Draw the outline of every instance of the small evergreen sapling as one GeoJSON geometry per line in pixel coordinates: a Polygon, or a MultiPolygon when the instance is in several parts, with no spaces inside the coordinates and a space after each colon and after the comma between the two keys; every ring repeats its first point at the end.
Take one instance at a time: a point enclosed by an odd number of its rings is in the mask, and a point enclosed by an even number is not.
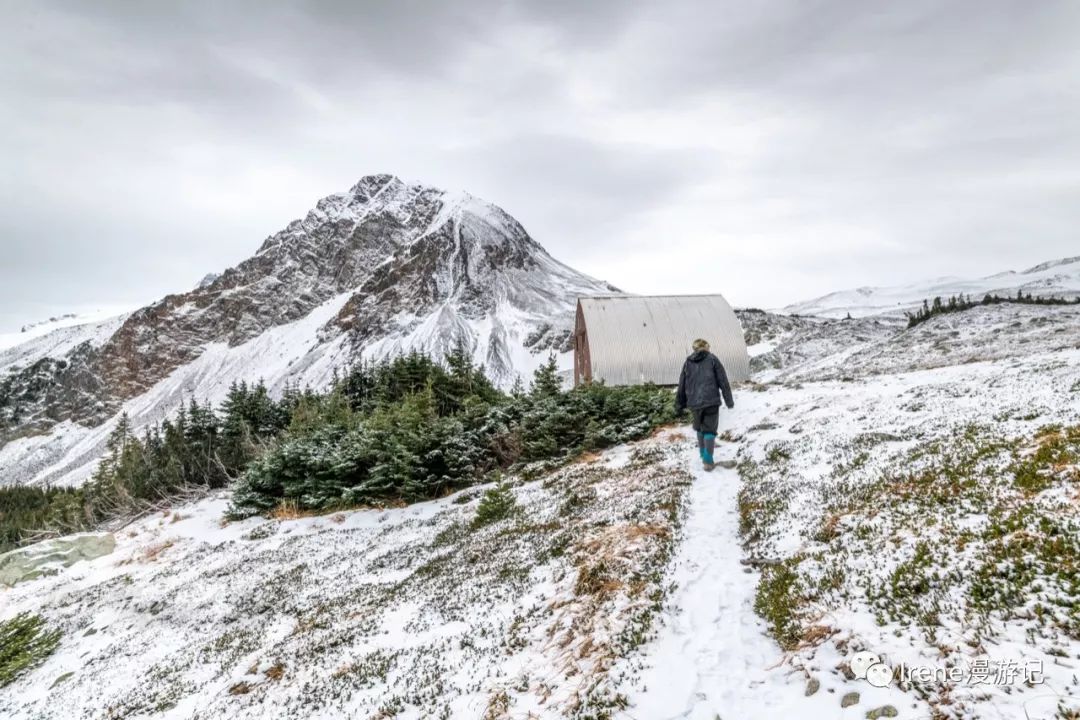
{"type": "Polygon", "coordinates": [[[550,354],[548,360],[542,365],[536,369],[530,393],[535,397],[553,397],[560,394],[562,387],[562,383],[558,373],[557,361],[554,354],[550,354]]]}
{"type": "Polygon", "coordinates": [[[39,615],[24,612],[7,621],[0,624],[0,688],[10,684],[22,673],[42,663],[58,646],[61,635],[60,630],[46,630],[44,619],[39,615]]]}
{"type": "Polygon", "coordinates": [[[518,508],[514,495],[506,484],[501,479],[498,484],[486,491],[478,505],[476,513],[471,525],[474,530],[509,517],[517,512],[518,508]]]}

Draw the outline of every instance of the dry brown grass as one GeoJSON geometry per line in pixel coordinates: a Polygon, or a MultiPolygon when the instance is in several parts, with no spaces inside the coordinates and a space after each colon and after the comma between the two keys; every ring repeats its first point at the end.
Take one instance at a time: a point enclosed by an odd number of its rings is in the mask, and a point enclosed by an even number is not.
{"type": "Polygon", "coordinates": [[[611,571],[608,565],[602,561],[579,567],[579,575],[574,590],[575,594],[579,596],[593,596],[601,599],[608,597],[624,586],[622,581],[609,575],[611,571]]]}
{"type": "Polygon", "coordinates": [[[292,499],[284,499],[270,513],[271,518],[277,520],[294,520],[306,517],[310,517],[313,513],[301,510],[297,501],[292,499]]]}
{"type": "Polygon", "coordinates": [[[483,716],[483,720],[500,720],[509,716],[510,699],[505,690],[497,690],[489,699],[487,707],[483,716]]]}
{"type": "Polygon", "coordinates": [[[817,532],[815,539],[821,542],[827,543],[839,536],[839,526],[841,515],[834,513],[830,513],[824,519],[817,532]]]}
{"type": "Polygon", "coordinates": [[[633,525],[628,527],[626,531],[625,536],[628,540],[633,541],[643,537],[658,537],[665,540],[670,534],[670,527],[657,524],[645,524],[643,525],[633,525]]]}
{"type": "Polygon", "coordinates": [[[582,542],[580,546],[584,553],[594,558],[605,559],[611,559],[625,555],[628,545],[644,537],[658,537],[665,540],[670,534],[670,528],[664,525],[656,524],[623,524],[610,526],[591,538],[582,542]]]}
{"type": "Polygon", "coordinates": [[[265,671],[264,675],[269,679],[274,681],[278,681],[283,677],[285,668],[283,664],[278,662],[265,671]]]}
{"type": "Polygon", "coordinates": [[[242,681],[231,686],[228,690],[230,695],[243,695],[251,692],[252,688],[248,683],[242,681]]]}
{"type": "Polygon", "coordinates": [[[839,632],[839,630],[830,626],[814,624],[809,626],[803,630],[801,644],[807,646],[816,647],[839,632]]]}
{"type": "Polygon", "coordinates": [[[150,545],[143,549],[139,557],[140,562],[154,562],[159,556],[163,552],[174,545],[175,541],[170,539],[150,545]]]}

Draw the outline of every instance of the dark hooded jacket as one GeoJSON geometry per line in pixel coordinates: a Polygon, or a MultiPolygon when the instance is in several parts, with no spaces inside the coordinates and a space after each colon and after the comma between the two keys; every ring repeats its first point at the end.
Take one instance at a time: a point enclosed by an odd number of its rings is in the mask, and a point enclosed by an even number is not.
{"type": "Polygon", "coordinates": [[[686,359],[680,376],[676,399],[676,412],[681,412],[685,409],[697,410],[719,406],[721,402],[721,393],[724,402],[729,409],[734,407],[733,397],[725,369],[719,359],[707,350],[700,350],[695,352],[686,359]]]}

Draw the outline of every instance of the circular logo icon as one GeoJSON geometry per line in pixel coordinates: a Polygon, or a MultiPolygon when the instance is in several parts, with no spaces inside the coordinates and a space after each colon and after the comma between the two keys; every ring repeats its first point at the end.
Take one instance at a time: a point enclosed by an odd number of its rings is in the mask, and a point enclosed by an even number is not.
{"type": "Polygon", "coordinates": [[[879,662],[872,665],[866,670],[865,675],[866,680],[872,685],[879,688],[883,688],[888,686],[892,680],[893,676],[893,670],[883,662],[879,662]]]}
{"type": "Polygon", "coordinates": [[[868,651],[862,651],[855,654],[852,658],[849,664],[851,669],[854,674],[855,679],[865,679],[869,668],[874,665],[881,664],[882,660],[878,654],[868,651]]]}

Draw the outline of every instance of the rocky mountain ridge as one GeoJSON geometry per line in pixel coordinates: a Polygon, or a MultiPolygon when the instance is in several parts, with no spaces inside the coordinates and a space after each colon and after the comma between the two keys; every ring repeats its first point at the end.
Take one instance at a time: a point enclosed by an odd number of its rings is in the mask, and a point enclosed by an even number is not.
{"type": "Polygon", "coordinates": [[[90,429],[106,427],[122,410],[147,421],[173,410],[185,396],[214,400],[231,379],[264,380],[274,388],[288,382],[317,385],[328,381],[333,371],[361,357],[375,358],[419,348],[440,356],[462,341],[498,382],[507,385],[528,374],[552,351],[566,353],[576,297],[616,290],[555,261],[506,211],[465,193],[452,193],[383,175],[366,176],[346,192],[323,197],[308,214],[267,239],[252,257],[185,292],[168,296],[127,316],[118,327],[82,329],[82,340],[31,353],[19,346],[0,352],[0,465],[6,472],[0,483],[62,476],[67,442],[58,442],[53,431],[62,424],[81,443],[90,429]],[[36,471],[25,470],[30,456],[36,471]]]}

